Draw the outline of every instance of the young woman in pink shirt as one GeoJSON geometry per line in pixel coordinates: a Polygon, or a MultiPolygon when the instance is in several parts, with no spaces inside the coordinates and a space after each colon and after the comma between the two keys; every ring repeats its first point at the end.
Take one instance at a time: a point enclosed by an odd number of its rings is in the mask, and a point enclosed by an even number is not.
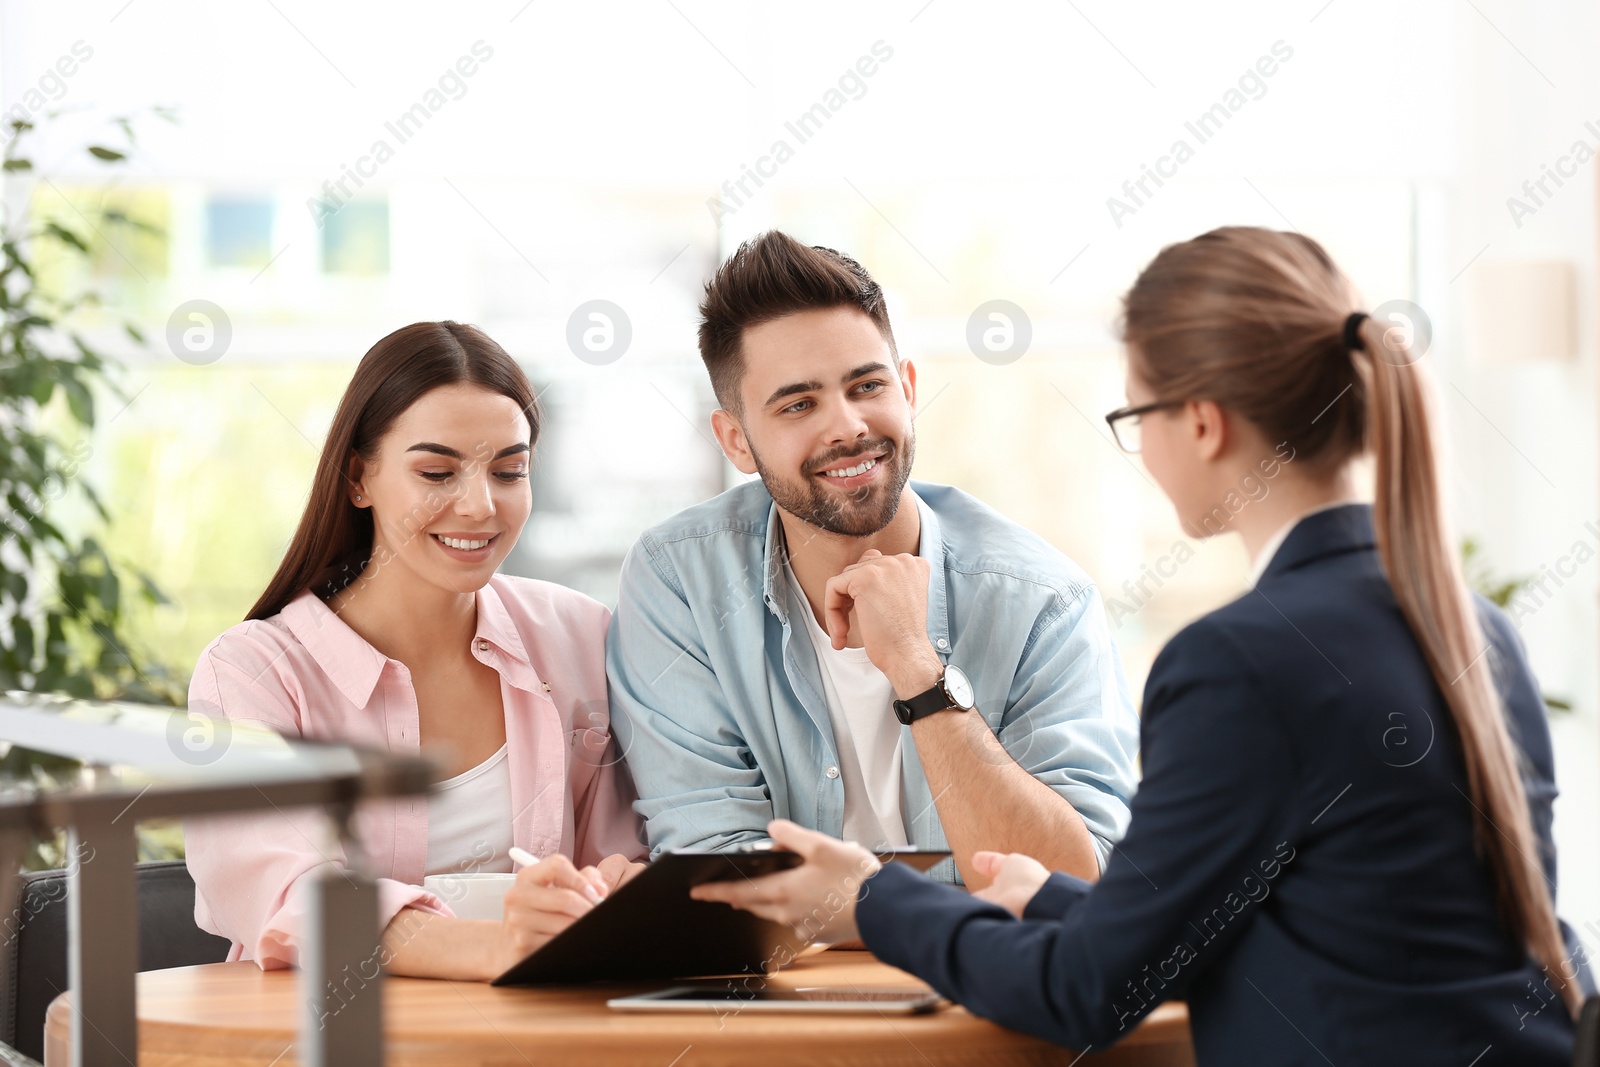
{"type": "MultiPolygon", "coordinates": [[[[531,514],[529,471],[541,416],[521,367],[480,330],[452,322],[423,322],[401,328],[378,342],[362,359],[334,417],[305,513],[277,573],[246,618],[204,649],[190,685],[190,712],[265,725],[286,736],[345,742],[396,752],[426,751],[443,761],[432,795],[362,806],[354,822],[368,869],[378,882],[384,953],[394,974],[467,979],[490,979],[559,932],[635,871],[645,851],[633,807],[634,791],[610,732],[603,649],[609,611],[586,596],[550,583],[496,574],[531,514]],[[444,901],[422,888],[425,875],[461,871],[510,871],[513,845],[541,858],[518,872],[500,921],[455,918],[444,901]]],[[[254,959],[263,969],[295,965],[305,925],[308,877],[349,862],[321,811],[294,811],[193,821],[187,825],[188,864],[197,884],[196,922],[235,942],[230,959],[254,959]]]]}

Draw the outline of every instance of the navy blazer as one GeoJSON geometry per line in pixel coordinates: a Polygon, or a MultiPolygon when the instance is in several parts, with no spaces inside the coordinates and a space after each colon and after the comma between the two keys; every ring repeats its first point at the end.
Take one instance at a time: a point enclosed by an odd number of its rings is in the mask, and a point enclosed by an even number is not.
{"type": "MultiPolygon", "coordinates": [[[[1314,1064],[1567,1065],[1572,1054],[1574,1024],[1538,969],[1499,919],[1490,875],[1477,853],[1459,735],[1379,563],[1369,506],[1351,505],[1309,515],[1292,528],[1254,591],[1185,628],[1161,651],[1148,678],[1142,717],[1143,775],[1128,828],[1097,885],[1055,873],[1029,904],[1022,918],[890,862],[861,889],[857,917],[862,939],[880,958],[919,976],[976,1014],[1070,1047],[1102,1049],[1129,1032],[1148,1010],[1168,998],[1186,999],[1200,1064],[1314,1064]]],[[[1506,705],[1553,896],[1556,863],[1551,841],[1552,751],[1542,700],[1511,623],[1485,601],[1482,606],[1496,681],[1506,705]]]]}

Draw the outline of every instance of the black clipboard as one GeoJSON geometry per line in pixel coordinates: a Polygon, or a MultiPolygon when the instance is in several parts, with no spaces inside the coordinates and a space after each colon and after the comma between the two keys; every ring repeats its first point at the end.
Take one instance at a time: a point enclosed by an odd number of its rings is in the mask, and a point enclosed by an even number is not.
{"type": "MultiPolygon", "coordinates": [[[[690,850],[669,851],[554,938],[497,977],[491,985],[567,984],[604,981],[666,980],[740,974],[766,975],[797,956],[804,944],[792,928],[716,902],[693,900],[689,888],[707,882],[760,877],[802,864],[800,855],[764,844],[719,852],[690,850]]],[[[949,856],[949,852],[904,850],[883,853],[882,860],[897,859],[924,871],[949,856]]]]}

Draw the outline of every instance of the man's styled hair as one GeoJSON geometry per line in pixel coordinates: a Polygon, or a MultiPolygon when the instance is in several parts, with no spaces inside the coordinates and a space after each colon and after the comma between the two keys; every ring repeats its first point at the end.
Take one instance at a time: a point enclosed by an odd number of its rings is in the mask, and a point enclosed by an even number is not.
{"type": "Polygon", "coordinates": [[[719,268],[706,287],[698,333],[699,348],[720,406],[736,415],[742,415],[740,388],[744,367],[741,345],[744,330],[795,312],[844,306],[858,308],[874,321],[898,364],[897,352],[881,288],[857,262],[829,248],[805,245],[779,230],[771,230],[744,242],[719,268]]]}

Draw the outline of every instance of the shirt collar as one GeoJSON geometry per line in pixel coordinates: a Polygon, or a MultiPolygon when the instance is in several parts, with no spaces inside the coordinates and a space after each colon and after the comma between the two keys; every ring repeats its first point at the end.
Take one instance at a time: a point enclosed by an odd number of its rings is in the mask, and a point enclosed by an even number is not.
{"type": "MultiPolygon", "coordinates": [[[[908,483],[918,511],[920,524],[918,555],[928,560],[930,567],[927,622],[929,638],[942,655],[950,651],[947,575],[941,525],[936,514],[916,491],[914,483],[908,483]]],[[[783,590],[787,557],[778,505],[774,502],[770,507],[764,548],[765,560],[763,595],[767,607],[785,626],[789,625],[787,598],[783,590]]]]}
{"type": "Polygon", "coordinates": [[[543,684],[532,664],[518,628],[495,585],[494,578],[477,593],[477,628],[474,638],[474,646],[486,641],[502,655],[498,667],[503,676],[514,686],[530,692],[543,692],[543,684]]]}
{"type": "Polygon", "coordinates": [[[363,707],[369,703],[387,659],[351,628],[314,592],[306,590],[287,604],[280,613],[283,622],[326,675],[354,706],[363,707]]]}
{"type": "MultiPolygon", "coordinates": [[[[356,707],[366,707],[389,660],[355,631],[316,594],[307,590],[291,601],[280,614],[283,621],[341,693],[356,707]]],[[[484,653],[483,642],[499,653],[496,667],[509,683],[533,693],[543,688],[513,620],[492,581],[476,593],[477,625],[472,644],[474,653],[484,653]]]]}
{"type": "Polygon", "coordinates": [[[1282,525],[1262,547],[1251,569],[1247,583],[1253,588],[1258,585],[1289,536],[1303,521],[1314,515],[1351,505],[1350,501],[1341,501],[1319,506],[1302,513],[1282,525]]]}

